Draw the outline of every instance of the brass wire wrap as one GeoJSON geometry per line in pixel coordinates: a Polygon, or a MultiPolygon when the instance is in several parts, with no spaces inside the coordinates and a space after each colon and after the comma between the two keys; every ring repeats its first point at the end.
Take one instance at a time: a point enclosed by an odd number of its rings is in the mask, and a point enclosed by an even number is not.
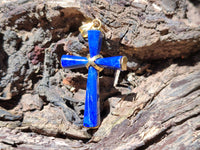
{"type": "Polygon", "coordinates": [[[103,56],[101,55],[97,55],[91,58],[89,54],[87,57],[88,61],[87,65],[86,63],[87,70],[89,67],[90,66],[94,67],[97,71],[101,72],[104,68],[98,66],[95,62],[95,60],[97,60],[99,58],[103,58],[103,56]]]}

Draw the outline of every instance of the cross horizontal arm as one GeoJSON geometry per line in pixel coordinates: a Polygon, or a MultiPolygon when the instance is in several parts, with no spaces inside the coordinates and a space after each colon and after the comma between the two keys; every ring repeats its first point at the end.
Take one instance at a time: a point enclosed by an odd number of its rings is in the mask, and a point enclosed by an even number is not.
{"type": "Polygon", "coordinates": [[[61,60],[61,64],[63,68],[73,69],[78,68],[85,67],[88,62],[88,59],[85,57],[76,56],[70,55],[62,55],[61,60]]]}
{"type": "Polygon", "coordinates": [[[124,56],[113,56],[115,57],[100,58],[95,61],[95,63],[99,66],[104,68],[117,69],[122,70],[126,70],[126,68],[127,58],[124,56]]]}

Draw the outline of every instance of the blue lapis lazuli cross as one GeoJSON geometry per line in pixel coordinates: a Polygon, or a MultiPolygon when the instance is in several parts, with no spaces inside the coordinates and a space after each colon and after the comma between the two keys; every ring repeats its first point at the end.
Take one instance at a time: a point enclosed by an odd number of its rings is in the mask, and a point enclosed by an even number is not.
{"type": "Polygon", "coordinates": [[[78,68],[86,66],[88,69],[88,75],[86,93],[85,107],[84,114],[83,126],[90,128],[97,128],[100,124],[100,117],[99,96],[99,73],[102,69],[103,68],[109,68],[114,69],[125,70],[126,69],[126,65],[127,59],[125,56],[117,56],[104,58],[100,55],[99,55],[101,47],[102,39],[102,35],[100,30],[88,30],[88,35],[89,49],[90,53],[89,57],[85,57],[69,55],[63,55],[61,58],[61,64],[63,68],[67,68],[71,69],[78,68]]]}

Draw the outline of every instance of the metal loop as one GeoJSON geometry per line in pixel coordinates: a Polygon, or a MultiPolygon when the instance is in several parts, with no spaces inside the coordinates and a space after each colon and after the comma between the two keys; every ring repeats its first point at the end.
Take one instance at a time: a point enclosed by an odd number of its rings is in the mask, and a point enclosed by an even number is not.
{"type": "Polygon", "coordinates": [[[101,21],[99,19],[95,19],[91,22],[93,23],[92,29],[100,30],[101,26],[101,21]]]}
{"type": "Polygon", "coordinates": [[[89,54],[87,57],[88,59],[88,63],[86,65],[87,70],[89,67],[90,66],[94,67],[97,71],[101,72],[104,68],[101,67],[96,64],[95,61],[100,58],[104,58],[103,57],[102,55],[98,55],[94,56],[91,58],[89,54]]]}
{"type": "Polygon", "coordinates": [[[95,19],[90,22],[84,23],[83,24],[80,28],[79,26],[79,30],[84,38],[88,37],[88,35],[87,31],[90,30],[100,30],[101,32],[101,25],[102,25],[100,20],[99,19],[95,19]]]}

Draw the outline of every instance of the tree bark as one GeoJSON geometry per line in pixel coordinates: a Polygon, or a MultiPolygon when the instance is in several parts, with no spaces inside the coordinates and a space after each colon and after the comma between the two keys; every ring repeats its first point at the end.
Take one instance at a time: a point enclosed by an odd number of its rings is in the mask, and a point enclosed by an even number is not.
{"type": "Polygon", "coordinates": [[[187,149],[196,150],[200,149],[200,30],[200,2],[190,0],[160,0],[156,1],[150,0],[100,0],[96,1],[84,0],[73,0],[69,1],[59,0],[47,1],[31,0],[24,0],[16,1],[12,0],[0,2],[0,132],[0,149],[90,149],[170,149],[187,149]],[[101,124],[98,129],[93,130],[82,127],[87,76],[87,69],[65,70],[60,67],[60,59],[63,54],[86,56],[89,52],[87,40],[80,36],[78,29],[82,23],[82,22],[97,18],[102,21],[102,31],[104,35],[101,53],[104,57],[122,55],[128,56],[128,71],[121,72],[118,85],[113,88],[114,72],[106,68],[100,73],[101,124]]]}

